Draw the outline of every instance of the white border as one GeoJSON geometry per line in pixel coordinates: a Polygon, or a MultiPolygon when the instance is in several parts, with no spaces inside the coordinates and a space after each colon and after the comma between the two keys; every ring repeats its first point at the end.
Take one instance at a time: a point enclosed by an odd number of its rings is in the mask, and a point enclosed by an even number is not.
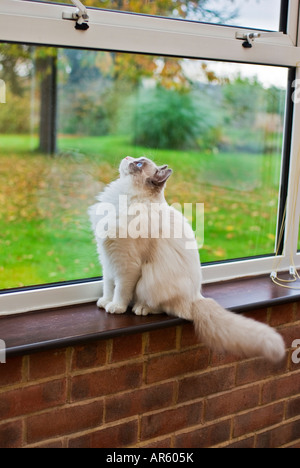
{"type": "Polygon", "coordinates": [[[0,316],[4,315],[8,315],[21,313],[35,310],[46,309],[96,301],[98,300],[102,293],[103,288],[102,281],[87,282],[83,282],[78,284],[69,284],[37,289],[8,293],[0,295],[0,316]]]}
{"type": "MultiPolygon", "coordinates": [[[[299,67],[300,61],[300,49],[298,39],[299,0],[290,0],[288,27],[288,35],[257,39],[252,49],[244,49],[240,41],[235,38],[237,31],[251,31],[239,28],[211,25],[185,21],[92,9],[88,9],[90,29],[84,32],[75,30],[74,22],[61,19],[64,11],[73,12],[75,8],[58,5],[33,2],[22,0],[1,0],[0,9],[0,40],[5,41],[62,46],[80,47],[90,49],[114,50],[186,57],[258,64],[299,67]]],[[[300,206],[299,199],[295,209],[295,198],[298,192],[298,182],[297,160],[300,148],[300,107],[296,104],[294,115],[292,148],[287,215],[287,221],[293,223],[293,228],[287,232],[285,248],[282,256],[275,259],[272,257],[258,258],[205,266],[203,272],[205,283],[235,278],[269,273],[277,267],[279,272],[288,269],[291,262],[300,267],[300,256],[297,252],[297,247],[300,206]]],[[[94,301],[101,295],[102,281],[86,282],[81,283],[64,285],[18,292],[0,294],[0,316],[10,314],[94,301]]],[[[299,68],[296,76],[300,77],[299,68]]]]}

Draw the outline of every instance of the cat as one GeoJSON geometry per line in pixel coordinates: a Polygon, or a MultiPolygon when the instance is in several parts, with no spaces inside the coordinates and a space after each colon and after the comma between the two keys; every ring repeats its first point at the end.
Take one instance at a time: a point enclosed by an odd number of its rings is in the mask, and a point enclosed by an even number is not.
{"type": "Polygon", "coordinates": [[[206,298],[201,294],[202,274],[198,247],[192,228],[180,212],[169,206],[164,197],[165,184],[173,172],[167,165],[157,167],[154,162],[145,157],[135,159],[128,156],[121,161],[119,169],[120,177],[105,188],[98,198],[98,202],[89,209],[90,218],[96,236],[98,252],[103,269],[103,295],[96,304],[110,314],[122,314],[131,306],[134,313],[141,316],[164,313],[193,321],[198,338],[216,352],[224,352],[247,358],[261,356],[272,362],[280,362],[286,353],[282,336],[269,326],[226,310],[211,298],[206,298]],[[176,229],[181,232],[181,236],[172,235],[176,229]],[[164,227],[168,235],[162,235],[164,227]]]}

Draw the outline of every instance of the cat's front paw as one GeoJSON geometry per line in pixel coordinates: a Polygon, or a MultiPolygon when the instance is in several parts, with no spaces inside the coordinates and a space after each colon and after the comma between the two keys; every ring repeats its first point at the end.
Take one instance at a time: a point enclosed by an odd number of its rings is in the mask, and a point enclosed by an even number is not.
{"type": "Polygon", "coordinates": [[[105,297],[101,297],[97,302],[97,307],[105,309],[106,307],[111,301],[106,299],[105,297]]]}
{"type": "Polygon", "coordinates": [[[124,305],[112,302],[111,302],[106,305],[105,309],[107,313],[116,314],[122,314],[126,312],[127,308],[127,306],[124,306],[124,305]]]}

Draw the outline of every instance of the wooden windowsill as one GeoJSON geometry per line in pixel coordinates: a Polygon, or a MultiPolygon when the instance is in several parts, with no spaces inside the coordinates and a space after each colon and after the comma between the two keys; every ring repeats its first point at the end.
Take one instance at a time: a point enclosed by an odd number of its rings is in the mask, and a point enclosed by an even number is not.
{"type": "MultiPolygon", "coordinates": [[[[98,309],[95,303],[88,303],[47,310],[41,310],[17,315],[0,317],[0,339],[5,341],[7,357],[15,355],[28,354],[34,352],[86,343],[90,341],[113,338],[117,336],[144,332],[183,324],[184,320],[174,317],[170,317],[164,314],[144,317],[135,316],[131,311],[121,315],[110,315],[98,309]]],[[[248,278],[206,285],[203,288],[203,294],[216,300],[224,307],[238,313],[272,306],[300,300],[300,290],[283,288],[272,283],[269,276],[262,276],[254,278],[248,278]]]]}

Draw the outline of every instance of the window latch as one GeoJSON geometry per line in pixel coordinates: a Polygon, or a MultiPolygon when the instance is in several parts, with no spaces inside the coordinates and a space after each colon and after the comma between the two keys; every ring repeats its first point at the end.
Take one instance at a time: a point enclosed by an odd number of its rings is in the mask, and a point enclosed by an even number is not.
{"type": "Polygon", "coordinates": [[[243,41],[242,46],[245,48],[252,48],[255,40],[256,39],[263,37],[281,37],[283,36],[283,32],[268,32],[264,33],[256,32],[252,32],[246,33],[236,32],[235,38],[238,40],[242,40],[243,41]]]}
{"type": "Polygon", "coordinates": [[[84,31],[88,29],[89,29],[88,20],[89,22],[89,17],[87,12],[87,8],[82,4],[80,0],[71,0],[73,4],[77,7],[74,13],[64,12],[62,14],[62,18],[66,20],[71,20],[76,21],[75,28],[75,29],[84,31]]]}

